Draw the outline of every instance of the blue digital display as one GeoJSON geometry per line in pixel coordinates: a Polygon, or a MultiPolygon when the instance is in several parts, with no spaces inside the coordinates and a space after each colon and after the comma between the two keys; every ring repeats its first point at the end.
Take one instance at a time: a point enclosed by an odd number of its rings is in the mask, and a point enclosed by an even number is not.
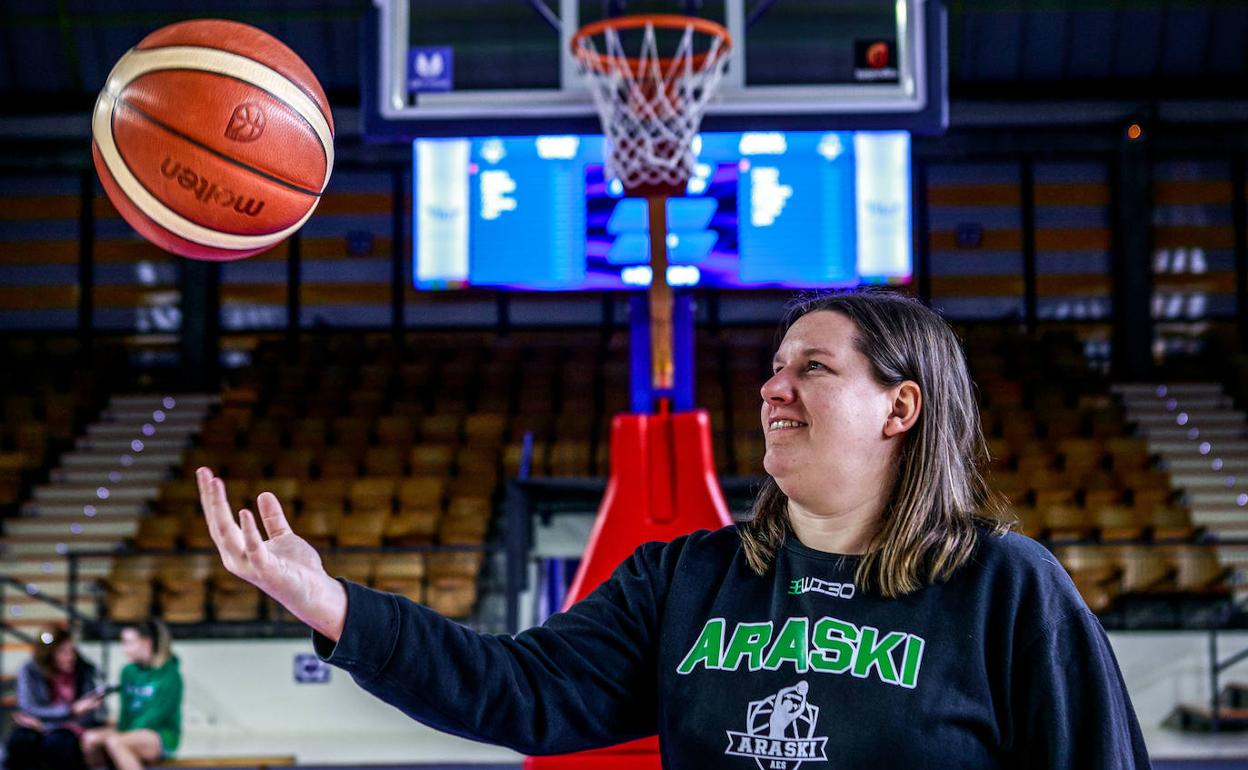
{"type": "MultiPolygon", "coordinates": [[[[696,168],[682,196],[667,200],[668,284],[728,288],[780,287],[813,288],[909,282],[912,270],[911,233],[910,140],[906,132],[756,132],[701,134],[698,140],[696,168]]],[[[604,290],[645,288],[651,281],[648,211],[645,199],[627,197],[618,180],[604,178],[602,136],[533,136],[498,138],[418,139],[414,144],[414,282],[417,288],[503,287],[528,290],[604,290]]]]}

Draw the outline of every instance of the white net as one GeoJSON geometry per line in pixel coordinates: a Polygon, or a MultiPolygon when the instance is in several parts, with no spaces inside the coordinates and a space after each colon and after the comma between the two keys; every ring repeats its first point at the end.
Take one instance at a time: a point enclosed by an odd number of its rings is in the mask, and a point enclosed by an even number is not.
{"type": "Polygon", "coordinates": [[[696,29],[693,23],[685,24],[674,54],[660,57],[654,22],[645,22],[639,54],[631,56],[625,51],[618,29],[608,27],[599,35],[587,35],[578,39],[575,52],[580,71],[590,90],[607,139],[606,177],[619,179],[627,191],[650,187],[683,187],[694,170],[693,140],[697,133],[706,106],[716,93],[728,59],[729,37],[696,29]],[[705,50],[694,50],[701,38],[708,38],[705,50]]]}

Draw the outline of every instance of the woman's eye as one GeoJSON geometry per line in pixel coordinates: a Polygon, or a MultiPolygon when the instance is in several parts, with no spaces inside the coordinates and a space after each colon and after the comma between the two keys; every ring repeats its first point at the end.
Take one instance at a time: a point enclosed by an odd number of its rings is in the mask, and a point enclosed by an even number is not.
{"type": "Polygon", "coordinates": [[[807,369],[827,369],[824,365],[819,362],[815,361],[809,361],[807,364],[807,369]]]}

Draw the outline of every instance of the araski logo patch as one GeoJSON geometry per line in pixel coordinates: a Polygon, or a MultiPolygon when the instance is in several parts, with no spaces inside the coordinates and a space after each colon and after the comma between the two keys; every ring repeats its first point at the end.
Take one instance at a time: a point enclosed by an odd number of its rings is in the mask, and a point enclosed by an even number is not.
{"type": "Polygon", "coordinates": [[[827,737],[816,735],[819,710],[807,697],[810,689],[807,681],[803,680],[759,700],[750,702],[746,710],[745,731],[727,731],[729,743],[725,753],[730,756],[753,758],[760,770],[795,770],[808,762],[827,762],[826,749],[827,737]]]}

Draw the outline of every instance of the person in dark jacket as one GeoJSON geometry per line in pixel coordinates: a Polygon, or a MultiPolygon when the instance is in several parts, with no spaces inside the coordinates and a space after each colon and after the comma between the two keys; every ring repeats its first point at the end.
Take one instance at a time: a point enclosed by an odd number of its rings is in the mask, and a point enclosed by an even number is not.
{"type": "Polygon", "coordinates": [[[5,765],[9,770],[78,770],[85,767],[79,737],[88,729],[102,723],[104,692],[96,668],[78,653],[69,629],[58,627],[42,632],[32,651],[32,657],[19,671],[17,678],[17,709],[13,716],[14,727],[7,742],[5,765]]]}
{"type": "Polygon", "coordinates": [[[279,502],[270,492],[258,496],[259,518],[244,509],[235,522],[223,482],[205,467],[197,472],[204,512],[226,568],[264,590],[312,628],[316,651],[367,690],[418,720],[447,732],[532,753],[557,755],[658,734],[663,767],[673,770],[704,768],[1148,768],[1149,758],[1124,682],[1105,633],[1056,559],[1037,543],[1014,533],[1003,500],[990,491],[980,471],[988,459],[972,382],[957,336],[937,314],[914,300],[882,291],[817,296],[795,308],[759,395],[767,476],[748,523],[640,546],[599,588],[565,612],[514,637],[478,634],[411,601],[328,576],[316,551],[290,529],[279,502]]]}

